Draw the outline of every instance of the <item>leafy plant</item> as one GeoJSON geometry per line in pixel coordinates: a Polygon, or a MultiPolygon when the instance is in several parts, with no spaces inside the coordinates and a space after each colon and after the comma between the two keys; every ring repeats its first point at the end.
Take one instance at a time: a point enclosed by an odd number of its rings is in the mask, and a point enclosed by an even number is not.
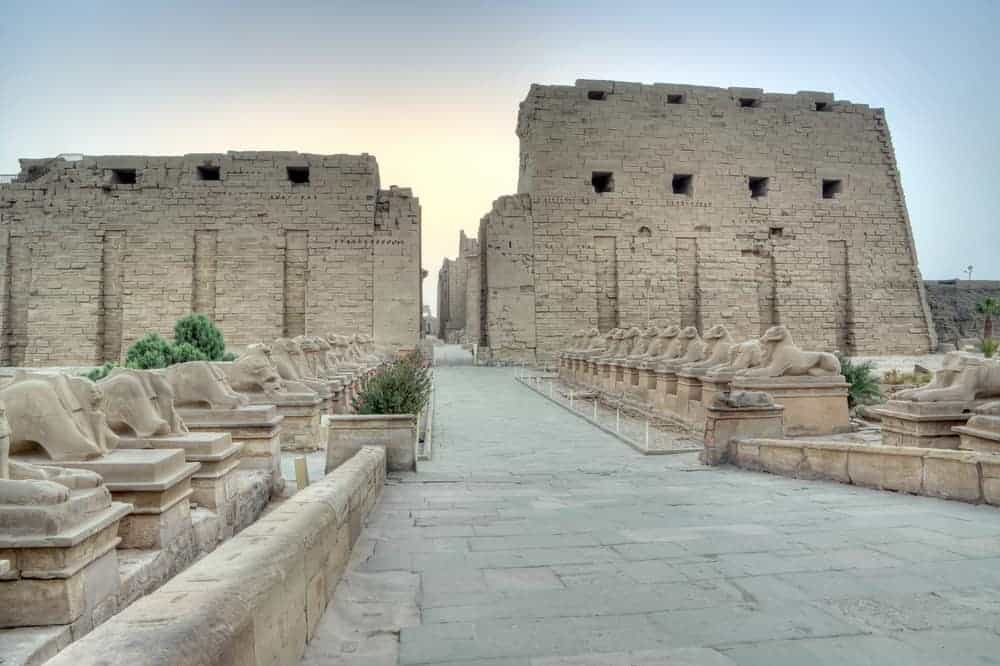
{"type": "Polygon", "coordinates": [[[148,369],[165,368],[173,363],[174,354],[173,345],[155,332],[149,332],[133,344],[126,353],[126,366],[135,369],[148,369]]]}
{"type": "Polygon", "coordinates": [[[183,363],[193,361],[203,361],[210,360],[207,356],[204,351],[187,342],[171,345],[171,364],[183,363]]]}
{"type": "Polygon", "coordinates": [[[1000,316],[1000,301],[992,297],[987,297],[976,305],[976,311],[984,316],[984,329],[983,336],[984,340],[993,338],[993,322],[992,317],[996,316],[1000,316]]]}
{"type": "Polygon", "coordinates": [[[426,405],[429,399],[432,381],[431,372],[418,353],[382,367],[364,381],[360,390],[352,403],[357,414],[418,414],[426,405]]]}
{"type": "Polygon", "coordinates": [[[95,382],[99,381],[107,377],[113,369],[114,369],[118,366],[112,362],[108,362],[101,366],[93,369],[81,375],[95,382]]]}
{"type": "Polygon", "coordinates": [[[841,364],[841,373],[849,384],[848,402],[851,407],[876,401],[882,396],[874,372],[874,363],[870,361],[855,363],[850,358],[837,354],[841,364]]]}
{"type": "Polygon", "coordinates": [[[238,356],[235,353],[226,351],[222,356],[221,361],[231,362],[237,360],[238,356]]]}
{"type": "Polygon", "coordinates": [[[218,361],[222,360],[225,353],[225,345],[222,333],[208,317],[200,314],[192,314],[179,319],[176,323],[174,329],[174,341],[175,345],[189,344],[202,353],[203,358],[191,358],[188,360],[203,360],[218,361]]]}
{"type": "Polygon", "coordinates": [[[985,358],[992,358],[997,352],[998,348],[1000,348],[1000,341],[989,337],[983,339],[982,344],[982,350],[985,358]]]}

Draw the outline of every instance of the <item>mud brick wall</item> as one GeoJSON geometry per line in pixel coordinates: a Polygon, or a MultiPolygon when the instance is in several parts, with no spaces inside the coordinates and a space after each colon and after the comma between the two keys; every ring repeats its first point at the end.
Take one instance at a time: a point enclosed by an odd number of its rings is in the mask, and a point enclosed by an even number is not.
{"type": "MultiPolygon", "coordinates": [[[[553,353],[575,329],[682,322],[704,329],[721,322],[739,338],[757,336],[770,325],[784,323],[803,347],[859,354],[924,353],[936,346],[889,131],[882,110],[837,99],[830,93],[775,94],[753,89],[580,80],[573,86],[533,86],[520,108],[517,131],[520,141],[519,191],[530,214],[506,217],[494,210],[485,219],[525,225],[521,231],[499,224],[492,237],[531,235],[531,282],[520,286],[534,291],[534,308],[502,308],[490,288],[487,341],[493,351],[512,342],[508,331],[519,330],[517,345],[533,344],[541,357],[553,353]]],[[[497,280],[511,263],[499,243],[482,243],[489,280],[497,280]]]]}
{"type": "Polygon", "coordinates": [[[113,156],[22,160],[22,172],[14,183],[0,186],[0,273],[2,277],[2,363],[13,365],[87,364],[120,359],[129,345],[149,330],[170,336],[175,320],[195,310],[214,318],[232,347],[299,333],[362,332],[385,344],[414,345],[419,336],[420,288],[420,205],[407,189],[380,190],[377,162],[370,156],[231,151],[225,154],[191,154],[177,157],[113,156]]]}
{"type": "MultiPolygon", "coordinates": [[[[989,297],[1000,300],[1000,281],[976,280],[957,280],[925,281],[927,296],[940,343],[957,344],[964,338],[981,338],[984,331],[984,316],[976,312],[976,305],[989,297]]],[[[1000,337],[1000,318],[994,317],[994,337],[1000,337]]]]}

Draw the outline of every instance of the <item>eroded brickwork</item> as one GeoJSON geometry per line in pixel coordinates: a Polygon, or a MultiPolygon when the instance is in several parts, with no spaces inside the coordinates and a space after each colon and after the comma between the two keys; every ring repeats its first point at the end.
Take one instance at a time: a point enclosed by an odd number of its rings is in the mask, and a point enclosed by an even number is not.
{"type": "Polygon", "coordinates": [[[380,190],[377,162],[369,155],[318,155],[289,152],[233,152],[170,157],[85,157],[79,160],[23,160],[19,181],[0,187],[0,239],[3,243],[3,363],[22,365],[87,364],[119,358],[127,347],[148,330],[170,335],[175,320],[195,310],[213,317],[233,347],[301,332],[359,332],[373,335],[379,343],[414,346],[420,334],[420,207],[408,189],[380,190]]]}
{"type": "Polygon", "coordinates": [[[544,357],[559,349],[570,332],[581,328],[680,323],[706,328],[722,323],[740,338],[755,336],[772,324],[785,324],[803,347],[860,354],[925,353],[935,345],[890,136],[882,110],[835,99],[831,93],[772,94],[760,90],[579,80],[575,86],[533,86],[521,106],[517,129],[520,146],[519,214],[507,215],[495,209],[483,220],[488,232],[482,245],[488,283],[484,338],[497,357],[509,346],[518,355],[531,348],[544,357]],[[512,262],[513,238],[531,254],[512,262]],[[514,287],[519,296],[516,309],[501,294],[514,287]],[[532,289],[533,308],[524,304],[532,289]]]}

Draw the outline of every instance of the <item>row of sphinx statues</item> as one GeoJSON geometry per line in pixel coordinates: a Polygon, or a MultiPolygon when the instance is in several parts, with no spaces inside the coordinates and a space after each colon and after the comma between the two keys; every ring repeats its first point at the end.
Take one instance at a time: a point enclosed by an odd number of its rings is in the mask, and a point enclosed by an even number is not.
{"type": "MultiPolygon", "coordinates": [[[[93,473],[13,461],[10,454],[42,453],[52,461],[94,459],[116,449],[121,437],[143,438],[188,432],[177,408],[235,409],[247,404],[254,395],[274,397],[283,392],[301,392],[333,385],[347,389],[385,360],[386,355],[377,350],[369,336],[332,334],[327,336],[300,336],[251,345],[232,362],[199,361],[177,364],[161,370],[114,369],[98,383],[81,376],[22,370],[0,385],[0,417],[6,437],[0,436],[0,480],[54,481],[68,487],[91,486],[101,482],[93,473]]],[[[0,500],[7,502],[10,498],[0,491],[0,500]]]]}
{"type": "Polygon", "coordinates": [[[788,376],[831,376],[841,374],[841,365],[836,356],[826,352],[804,351],[796,345],[789,330],[783,326],[770,327],[759,339],[735,342],[725,325],[714,325],[701,335],[695,326],[681,326],[616,328],[603,334],[596,328],[578,330],[570,339],[568,349],[562,354],[563,358],[667,371],[689,371],[708,374],[732,373],[736,376],[777,377],[788,376]]]}

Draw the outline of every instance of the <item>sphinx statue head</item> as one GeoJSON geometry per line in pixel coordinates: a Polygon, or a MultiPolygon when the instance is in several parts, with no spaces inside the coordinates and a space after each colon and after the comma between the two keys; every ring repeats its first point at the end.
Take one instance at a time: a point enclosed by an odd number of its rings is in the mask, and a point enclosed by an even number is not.
{"type": "Polygon", "coordinates": [[[263,393],[267,395],[274,395],[284,390],[284,382],[281,377],[271,358],[271,348],[267,345],[262,343],[250,344],[246,349],[234,362],[227,364],[221,363],[216,366],[224,371],[232,389],[240,393],[263,393]]]}
{"type": "Polygon", "coordinates": [[[174,393],[167,379],[157,372],[121,368],[117,368],[98,384],[105,396],[108,425],[119,435],[133,435],[144,438],[153,436],[188,432],[186,427],[174,408],[174,393]]]}
{"type": "Polygon", "coordinates": [[[199,407],[207,407],[213,409],[233,409],[244,406],[248,403],[247,397],[233,390],[224,372],[212,362],[202,361],[195,361],[173,365],[162,371],[173,390],[176,406],[199,407]]]}
{"type": "Polygon", "coordinates": [[[299,381],[306,376],[303,372],[304,359],[301,349],[291,338],[278,338],[272,344],[272,358],[282,379],[292,381],[299,381]]]}
{"type": "Polygon", "coordinates": [[[659,328],[655,326],[649,326],[643,330],[638,340],[634,346],[630,355],[631,358],[641,358],[646,357],[660,332],[659,328]]]}
{"type": "Polygon", "coordinates": [[[728,331],[724,325],[719,324],[711,327],[703,335],[704,348],[703,359],[685,367],[691,370],[706,370],[727,364],[729,360],[729,353],[733,343],[728,331]]]}

